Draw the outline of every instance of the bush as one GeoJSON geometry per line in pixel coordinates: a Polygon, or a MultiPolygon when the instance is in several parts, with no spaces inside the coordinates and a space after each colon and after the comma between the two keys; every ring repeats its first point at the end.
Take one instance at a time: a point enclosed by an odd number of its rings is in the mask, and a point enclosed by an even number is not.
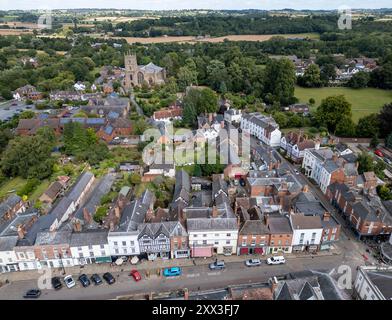
{"type": "Polygon", "coordinates": [[[32,179],[29,179],[25,185],[16,193],[21,197],[25,195],[27,196],[31,194],[38,186],[40,183],[41,182],[37,179],[36,178],[32,179]]]}

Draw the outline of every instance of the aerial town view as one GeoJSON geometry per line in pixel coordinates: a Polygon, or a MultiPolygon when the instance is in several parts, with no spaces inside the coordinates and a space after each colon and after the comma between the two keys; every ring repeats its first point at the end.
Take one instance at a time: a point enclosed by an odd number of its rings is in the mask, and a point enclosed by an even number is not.
{"type": "Polygon", "coordinates": [[[193,300],[214,300],[232,304],[209,305],[205,313],[232,317],[242,310],[241,300],[392,300],[392,4],[391,0],[316,1],[192,1],[46,1],[0,1],[0,300],[124,300],[163,304],[150,312],[154,315],[175,314],[178,318],[195,311],[179,307],[193,300]],[[179,309],[163,308],[175,299],[179,309]]]}

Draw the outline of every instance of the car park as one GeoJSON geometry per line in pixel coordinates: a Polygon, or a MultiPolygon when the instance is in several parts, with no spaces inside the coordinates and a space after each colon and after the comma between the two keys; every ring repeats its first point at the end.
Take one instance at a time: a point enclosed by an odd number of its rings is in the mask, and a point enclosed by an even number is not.
{"type": "Polygon", "coordinates": [[[91,280],[95,285],[99,285],[103,283],[101,278],[98,274],[94,274],[91,276],[91,280]]]}
{"type": "Polygon", "coordinates": [[[245,261],[245,265],[249,267],[258,266],[262,265],[261,264],[261,260],[259,259],[250,259],[245,261]]]}
{"type": "Polygon", "coordinates": [[[210,270],[220,270],[225,269],[225,263],[222,259],[221,261],[216,260],[216,261],[210,264],[209,266],[210,270]]]}
{"type": "Polygon", "coordinates": [[[62,286],[63,286],[59,277],[54,277],[51,279],[52,287],[56,290],[58,290],[62,288],[62,286]]]}
{"type": "Polygon", "coordinates": [[[176,276],[180,276],[182,272],[181,268],[179,267],[173,267],[169,268],[165,268],[163,272],[163,275],[166,277],[176,276]]]}
{"type": "Polygon", "coordinates": [[[273,256],[275,257],[271,257],[267,259],[267,264],[269,265],[273,265],[284,264],[285,262],[285,258],[282,256],[273,256]]]}
{"type": "Polygon", "coordinates": [[[91,283],[89,279],[86,274],[83,274],[79,276],[79,280],[83,287],[87,287],[90,286],[91,283]]]}
{"type": "Polygon", "coordinates": [[[32,290],[28,290],[23,297],[26,298],[39,298],[41,294],[41,291],[38,289],[30,289],[32,290]]]}
{"type": "Polygon", "coordinates": [[[108,272],[103,275],[103,279],[110,285],[115,283],[115,279],[111,273],[108,272]]]}
{"type": "Polygon", "coordinates": [[[142,278],[140,273],[136,270],[132,270],[130,273],[130,276],[132,276],[136,282],[140,281],[142,278]]]}
{"type": "Polygon", "coordinates": [[[73,275],[69,275],[65,277],[64,276],[64,281],[66,285],[69,289],[75,286],[76,284],[72,276],[73,275]]]}

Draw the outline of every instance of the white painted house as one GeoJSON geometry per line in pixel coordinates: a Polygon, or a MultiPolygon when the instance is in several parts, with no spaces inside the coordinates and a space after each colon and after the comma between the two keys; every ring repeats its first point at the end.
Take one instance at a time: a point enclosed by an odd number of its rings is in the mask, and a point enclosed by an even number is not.
{"type": "Polygon", "coordinates": [[[105,231],[100,231],[92,230],[94,231],[76,232],[72,233],[70,243],[70,249],[73,260],[74,265],[82,265],[94,263],[111,262],[110,250],[107,237],[108,233],[105,231]]]}
{"type": "Polygon", "coordinates": [[[224,112],[224,120],[232,124],[233,123],[240,123],[242,118],[242,111],[237,109],[230,109],[224,112]]]}
{"type": "Polygon", "coordinates": [[[256,137],[263,142],[268,145],[274,147],[279,147],[282,135],[278,125],[272,117],[268,117],[263,115],[259,113],[252,113],[248,114],[244,114],[242,117],[240,126],[242,130],[256,137]]]}
{"type": "Polygon", "coordinates": [[[391,300],[392,274],[392,266],[381,267],[383,266],[362,266],[358,268],[357,275],[354,284],[354,291],[356,297],[362,300],[391,300]]]}
{"type": "Polygon", "coordinates": [[[138,231],[130,231],[128,232],[109,232],[108,237],[108,242],[110,254],[112,256],[128,256],[139,255],[140,251],[138,239],[138,231]]]}
{"type": "Polygon", "coordinates": [[[293,230],[292,247],[292,252],[308,251],[311,252],[318,251],[321,241],[323,232],[323,228],[320,216],[306,216],[302,214],[290,214],[290,223],[293,230]]]}
{"type": "Polygon", "coordinates": [[[18,265],[18,261],[14,248],[18,240],[18,236],[8,236],[4,237],[0,237],[0,271],[1,273],[6,272],[17,271],[19,270],[18,265]]]}
{"type": "Polygon", "coordinates": [[[192,257],[210,257],[215,254],[220,254],[229,255],[236,254],[237,249],[238,229],[237,218],[192,218],[187,220],[187,227],[189,239],[189,249],[190,247],[192,257]]]}

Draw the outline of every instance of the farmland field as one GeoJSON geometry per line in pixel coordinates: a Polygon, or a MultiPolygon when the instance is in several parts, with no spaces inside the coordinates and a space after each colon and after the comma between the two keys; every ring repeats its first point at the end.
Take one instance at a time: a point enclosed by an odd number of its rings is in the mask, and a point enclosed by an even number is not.
{"type": "Polygon", "coordinates": [[[332,95],[344,95],[346,98],[352,105],[353,119],[355,123],[358,119],[369,114],[378,112],[384,104],[392,102],[392,90],[384,90],[372,88],[358,89],[353,89],[342,87],[314,88],[306,88],[296,87],[295,92],[295,96],[303,103],[308,103],[310,98],[314,98],[316,102],[314,109],[320,104],[322,99],[332,95]]]}
{"type": "Polygon", "coordinates": [[[266,41],[276,36],[280,36],[286,38],[304,38],[317,39],[319,38],[318,34],[310,33],[306,33],[304,34],[283,34],[261,35],[228,35],[220,37],[216,37],[202,38],[198,39],[193,36],[173,36],[151,37],[147,38],[139,37],[113,37],[120,39],[126,39],[127,42],[131,44],[136,43],[148,44],[149,43],[157,43],[180,42],[208,42],[215,43],[222,42],[226,39],[233,41],[266,41]]]}

